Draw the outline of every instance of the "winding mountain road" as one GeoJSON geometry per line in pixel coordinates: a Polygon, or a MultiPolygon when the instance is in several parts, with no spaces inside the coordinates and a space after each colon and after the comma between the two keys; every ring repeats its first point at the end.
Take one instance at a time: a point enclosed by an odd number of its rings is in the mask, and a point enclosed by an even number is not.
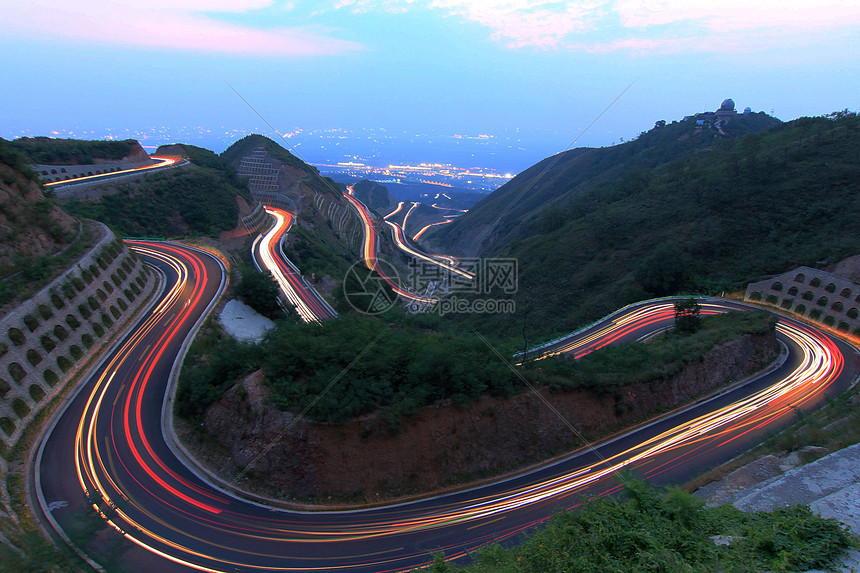
{"type": "MultiPolygon", "coordinates": [[[[787,351],[785,359],[770,371],[729,391],[601,444],[585,447],[550,465],[485,485],[419,500],[353,511],[310,511],[268,506],[242,499],[225,484],[218,484],[186,467],[184,454],[170,440],[170,375],[185,343],[220,292],[225,274],[219,262],[208,254],[175,244],[137,241],[129,244],[164,275],[165,287],[160,299],[82,385],[47,432],[38,454],[33,487],[45,517],[56,531],[72,537],[82,511],[95,504],[122,538],[116,547],[104,531],[89,546],[92,558],[100,563],[114,555],[128,571],[334,571],[367,572],[400,571],[431,562],[431,553],[442,551],[450,558],[458,558],[489,542],[509,540],[552,515],[557,509],[575,507],[583,495],[603,495],[619,489],[618,470],[626,468],[658,483],[681,480],[745,450],[765,433],[854,383],[860,371],[860,358],[853,347],[810,326],[781,317],[777,334],[787,351]]],[[[611,340],[640,338],[672,324],[671,302],[657,301],[631,306],[586,330],[541,351],[584,353],[611,340]]],[[[742,311],[748,307],[719,300],[701,301],[706,312],[742,311]]]]}

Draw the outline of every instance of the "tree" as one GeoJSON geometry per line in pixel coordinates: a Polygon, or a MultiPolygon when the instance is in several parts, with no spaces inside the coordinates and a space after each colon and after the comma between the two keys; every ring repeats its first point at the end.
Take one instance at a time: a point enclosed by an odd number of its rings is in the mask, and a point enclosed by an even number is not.
{"type": "Polygon", "coordinates": [[[264,273],[258,272],[253,268],[249,266],[242,269],[241,278],[235,289],[235,294],[247,304],[263,315],[273,319],[281,317],[282,312],[278,304],[279,288],[271,273],[267,271],[264,273]]]}
{"type": "Polygon", "coordinates": [[[701,324],[700,312],[701,308],[697,301],[690,297],[689,299],[676,301],[674,305],[675,311],[675,331],[680,334],[687,335],[692,334],[698,330],[701,324]]]}

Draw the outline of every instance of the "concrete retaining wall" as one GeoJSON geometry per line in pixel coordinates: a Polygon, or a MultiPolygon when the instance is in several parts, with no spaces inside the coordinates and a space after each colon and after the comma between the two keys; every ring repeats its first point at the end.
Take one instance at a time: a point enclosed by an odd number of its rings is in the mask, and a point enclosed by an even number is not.
{"type": "Polygon", "coordinates": [[[155,274],[105,227],[105,237],[67,271],[18,308],[0,319],[0,438],[8,447],[15,443],[26,425],[68,382],[110,336],[133,315],[156,284],[155,274]]]}
{"type": "Polygon", "coordinates": [[[749,284],[745,294],[745,300],[764,303],[821,323],[842,332],[860,335],[860,285],[849,280],[826,272],[808,267],[801,267],[767,280],[749,284]]]}

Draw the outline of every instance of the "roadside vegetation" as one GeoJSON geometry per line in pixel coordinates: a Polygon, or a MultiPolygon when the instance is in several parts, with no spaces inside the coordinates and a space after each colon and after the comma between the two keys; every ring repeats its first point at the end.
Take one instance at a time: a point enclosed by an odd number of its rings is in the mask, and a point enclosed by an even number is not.
{"type": "Polygon", "coordinates": [[[857,542],[838,521],[817,516],[806,506],[790,507],[769,512],[745,513],[729,505],[706,509],[700,500],[676,487],[658,490],[627,475],[621,497],[584,500],[579,507],[557,514],[543,528],[532,534],[519,546],[507,548],[494,544],[479,550],[471,565],[461,566],[445,562],[441,555],[429,569],[434,573],[539,573],[569,571],[588,573],[672,572],[757,571],[804,571],[831,567],[846,549],[856,546],[857,542]],[[726,543],[717,545],[713,536],[721,536],[726,543]]]}
{"type": "Polygon", "coordinates": [[[132,139],[113,141],[64,139],[41,137],[27,137],[15,139],[11,144],[14,148],[28,157],[31,163],[38,164],[92,164],[94,158],[113,160],[119,160],[129,155],[138,144],[136,140],[132,139]]]}
{"type": "Polygon", "coordinates": [[[680,372],[686,364],[700,359],[709,349],[745,334],[771,333],[775,325],[772,314],[757,310],[703,318],[701,328],[692,335],[664,334],[648,344],[634,343],[605,347],[577,361],[563,356],[528,363],[516,372],[498,356],[511,357],[516,350],[512,343],[494,339],[487,340],[492,348],[473,333],[453,329],[431,330],[418,319],[394,316],[387,320],[350,314],[319,324],[292,324],[283,320],[261,345],[239,344],[212,325],[194,341],[182,370],[176,410],[182,416],[197,422],[207,407],[244,376],[262,367],[274,406],[297,413],[314,403],[307,416],[314,421],[341,424],[362,415],[376,413],[384,431],[397,431],[402,417],[416,415],[422,408],[442,399],[462,405],[483,395],[511,396],[527,388],[520,376],[533,385],[563,391],[586,389],[600,395],[613,395],[621,386],[659,380],[680,372]]]}
{"type": "Polygon", "coordinates": [[[860,214],[860,117],[847,111],[827,117],[802,118],[737,138],[700,140],[694,123],[680,122],[652,129],[637,140],[609,148],[569,151],[517,201],[516,197],[549,160],[540,164],[497,191],[501,198],[485,199],[450,226],[438,247],[443,252],[467,240],[465,225],[483,220],[511,204],[495,232],[489,233],[482,256],[510,257],[518,260],[517,319],[500,315],[463,315],[452,318],[464,326],[503,336],[519,336],[524,327],[530,338],[547,338],[567,332],[636,300],[682,293],[718,294],[742,289],[749,282],[802,265],[819,268],[860,253],[860,236],[854,230],[860,214]]]}
{"type": "Polygon", "coordinates": [[[236,195],[248,196],[247,188],[232,180],[223,172],[210,168],[194,168],[149,175],[145,179],[116,185],[118,192],[93,201],[71,200],[63,207],[72,214],[105,222],[121,235],[135,237],[217,236],[223,231],[231,229],[237,225],[239,210],[236,195]]]}

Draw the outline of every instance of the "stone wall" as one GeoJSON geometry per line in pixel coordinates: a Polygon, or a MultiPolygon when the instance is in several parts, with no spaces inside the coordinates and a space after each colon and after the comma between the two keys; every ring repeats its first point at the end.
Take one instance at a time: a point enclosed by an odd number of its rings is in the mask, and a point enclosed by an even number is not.
{"type": "Polygon", "coordinates": [[[131,318],[156,284],[155,274],[105,227],[105,236],[71,268],[16,309],[0,319],[0,440],[9,447],[16,442],[27,424],[67,383],[119,326],[131,318]]]}
{"type": "Polygon", "coordinates": [[[849,280],[827,272],[807,267],[800,267],[764,281],[749,284],[745,294],[745,300],[763,303],[820,323],[845,333],[860,335],[860,285],[849,280]]]}

